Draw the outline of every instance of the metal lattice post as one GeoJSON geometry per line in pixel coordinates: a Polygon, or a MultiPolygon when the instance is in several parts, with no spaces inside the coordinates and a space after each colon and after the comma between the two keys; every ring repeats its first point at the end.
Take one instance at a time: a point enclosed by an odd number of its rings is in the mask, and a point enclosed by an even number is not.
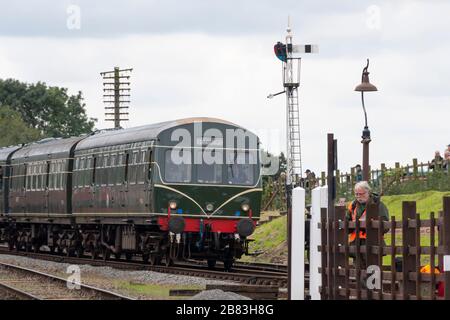
{"type": "Polygon", "coordinates": [[[133,69],[120,69],[119,67],[115,67],[113,71],[108,71],[100,73],[104,80],[107,80],[103,83],[104,87],[104,94],[103,96],[106,110],[113,110],[110,112],[106,112],[104,116],[113,116],[113,118],[106,118],[105,121],[114,121],[114,128],[120,128],[120,121],[128,121],[128,119],[122,116],[129,116],[129,112],[123,112],[120,110],[129,108],[128,103],[130,103],[130,82],[124,82],[120,79],[129,79],[130,77],[129,73],[133,69]]]}

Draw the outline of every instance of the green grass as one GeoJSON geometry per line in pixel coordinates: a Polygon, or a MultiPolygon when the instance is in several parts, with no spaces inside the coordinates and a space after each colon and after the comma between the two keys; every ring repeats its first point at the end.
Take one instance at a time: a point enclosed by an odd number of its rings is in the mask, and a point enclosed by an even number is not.
{"type": "Polygon", "coordinates": [[[240,261],[252,261],[269,262],[270,258],[264,258],[265,254],[275,254],[284,244],[286,240],[287,228],[287,217],[283,216],[275,219],[258,227],[255,232],[251,237],[254,241],[249,244],[249,252],[264,252],[263,256],[255,258],[248,256],[243,256],[240,261]]]}
{"type": "Polygon", "coordinates": [[[429,219],[429,213],[434,212],[436,217],[438,216],[438,212],[443,210],[443,200],[442,200],[444,196],[450,196],[450,191],[443,192],[437,191],[426,191],[413,194],[401,195],[383,196],[381,200],[388,208],[390,216],[395,216],[397,221],[402,220],[402,201],[416,201],[416,210],[420,215],[421,219],[429,219]]]}
{"type": "Polygon", "coordinates": [[[193,285],[189,286],[185,285],[183,286],[163,285],[149,284],[139,283],[135,283],[128,281],[117,281],[117,287],[134,295],[144,296],[148,298],[157,300],[178,299],[187,299],[190,297],[178,296],[169,296],[169,291],[173,289],[197,289],[204,290],[204,286],[197,286],[193,285]]]}
{"type": "MultiPolygon", "coordinates": [[[[261,261],[270,262],[273,257],[279,256],[287,253],[285,242],[286,239],[287,221],[286,217],[281,217],[258,227],[252,237],[255,241],[249,245],[249,252],[262,251],[265,253],[260,256],[256,257],[243,256],[242,261],[261,261]]],[[[450,191],[441,192],[439,191],[427,191],[414,194],[402,195],[383,196],[382,200],[388,208],[390,216],[395,216],[397,222],[402,220],[401,213],[402,201],[416,201],[417,212],[420,213],[421,219],[429,219],[430,212],[434,212],[436,217],[438,217],[438,212],[443,209],[443,196],[450,196],[450,191]]],[[[429,235],[421,235],[421,246],[429,245],[430,242],[429,235]]],[[[396,244],[400,246],[402,242],[401,234],[396,234],[396,244]]],[[[390,264],[391,256],[386,256],[383,258],[384,264],[390,264]]],[[[385,235],[386,244],[390,245],[390,233],[385,235]]],[[[423,261],[428,261],[430,257],[422,256],[423,261]]],[[[437,237],[435,243],[437,247],[437,237]]]]}

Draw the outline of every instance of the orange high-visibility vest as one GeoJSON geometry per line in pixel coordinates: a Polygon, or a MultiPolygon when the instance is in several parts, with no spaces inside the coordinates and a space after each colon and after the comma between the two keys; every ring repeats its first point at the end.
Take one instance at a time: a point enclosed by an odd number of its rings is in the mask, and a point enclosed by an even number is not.
{"type": "MultiPolygon", "coordinates": [[[[354,223],[356,221],[357,213],[357,208],[355,205],[354,209],[351,201],[348,206],[348,210],[351,214],[351,218],[354,223]]],[[[356,230],[353,231],[353,232],[348,235],[348,241],[349,243],[353,242],[356,238],[356,230]]],[[[362,239],[366,239],[366,232],[360,230],[359,234],[359,238],[362,239]]],[[[365,220],[367,206],[366,204],[366,208],[359,219],[360,221],[361,219],[365,220]]]]}

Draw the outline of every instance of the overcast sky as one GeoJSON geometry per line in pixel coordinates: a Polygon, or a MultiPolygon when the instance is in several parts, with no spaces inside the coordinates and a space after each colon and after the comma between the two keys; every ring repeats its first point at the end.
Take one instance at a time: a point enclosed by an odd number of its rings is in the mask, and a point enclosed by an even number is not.
{"type": "Polygon", "coordinates": [[[364,123],[360,94],[353,89],[359,83],[366,58],[370,58],[370,80],[380,91],[366,93],[365,99],[372,139],[370,146],[371,165],[378,168],[382,162],[391,167],[397,161],[403,164],[412,163],[413,158],[423,161],[431,160],[436,149],[442,151],[450,141],[450,62],[450,1],[401,1],[263,1],[259,0],[221,1],[204,0],[166,1],[90,1],[74,0],[2,1],[0,15],[0,78],[11,78],[30,83],[44,80],[48,85],[68,87],[71,94],[81,90],[84,95],[88,116],[98,118],[97,128],[111,127],[112,122],[105,122],[101,73],[116,66],[134,69],[132,73],[130,121],[123,125],[128,127],[194,116],[216,117],[231,121],[257,133],[267,150],[277,153],[285,148],[285,97],[281,95],[269,100],[267,94],[282,91],[281,63],[273,54],[273,45],[278,41],[285,42],[287,18],[290,14],[295,44],[319,44],[319,53],[302,55],[301,85],[299,91],[303,171],[308,168],[318,172],[326,169],[326,150],[327,133],[333,133],[338,141],[339,167],[343,172],[362,160],[361,133],[364,123]]]}

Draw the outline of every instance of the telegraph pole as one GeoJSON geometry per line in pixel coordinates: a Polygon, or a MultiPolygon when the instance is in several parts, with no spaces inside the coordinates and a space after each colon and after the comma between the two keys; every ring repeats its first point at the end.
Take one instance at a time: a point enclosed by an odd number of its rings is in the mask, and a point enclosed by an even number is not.
{"type": "Polygon", "coordinates": [[[103,101],[106,105],[105,121],[114,121],[114,128],[120,128],[120,122],[129,120],[128,118],[124,118],[124,116],[128,117],[129,113],[127,112],[122,112],[123,109],[127,110],[129,108],[130,98],[130,81],[125,82],[121,79],[129,80],[132,69],[120,69],[119,67],[115,67],[113,71],[109,71],[101,72],[100,74],[103,78],[103,93],[103,101]],[[113,116],[112,118],[108,118],[108,116],[113,116]]]}

